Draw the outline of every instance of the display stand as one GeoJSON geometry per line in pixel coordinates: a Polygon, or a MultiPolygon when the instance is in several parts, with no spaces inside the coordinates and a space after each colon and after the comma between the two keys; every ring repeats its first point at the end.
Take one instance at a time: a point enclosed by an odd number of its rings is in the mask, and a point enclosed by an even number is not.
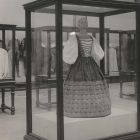
{"type": "Polygon", "coordinates": [[[11,111],[11,115],[14,115],[15,113],[14,99],[15,97],[15,81],[3,81],[1,82],[0,80],[0,86],[2,97],[1,107],[0,110],[1,108],[3,113],[5,110],[5,109],[9,109],[11,111]],[[11,93],[11,106],[7,106],[5,100],[5,94],[6,90],[10,91],[11,93]]]}
{"type": "Polygon", "coordinates": [[[48,110],[52,110],[51,109],[53,103],[56,104],[56,102],[52,102],[51,99],[51,93],[52,95],[51,90],[52,88],[56,88],[56,77],[55,79],[53,78],[48,78],[48,76],[46,75],[39,75],[37,76],[36,77],[36,83],[37,81],[36,88],[36,106],[39,107],[40,105],[43,106],[47,107],[48,110]],[[48,102],[44,103],[41,102],[39,98],[40,94],[39,90],[43,88],[47,88],[49,90],[46,91],[48,95],[48,102]]]}
{"type": "Polygon", "coordinates": [[[11,56],[12,54],[12,68],[10,68],[12,74],[11,76],[4,79],[1,79],[0,82],[0,86],[2,97],[2,99],[1,108],[0,108],[2,111],[3,112],[7,109],[11,111],[11,115],[14,115],[15,113],[14,99],[15,97],[15,82],[16,84],[15,77],[15,63],[14,61],[15,55],[14,51],[15,53],[15,33],[16,25],[10,25],[0,24],[0,30],[2,33],[2,47],[3,49],[7,49],[6,46],[6,31],[10,31],[12,33],[11,38],[12,52],[11,56]],[[10,91],[11,93],[11,106],[7,106],[6,104],[5,97],[5,93],[10,91]]]}
{"type": "MultiPolygon", "coordinates": [[[[64,117],[65,123],[64,121],[65,135],[65,140],[92,140],[92,138],[97,139],[101,138],[105,137],[109,137],[111,135],[118,135],[122,133],[134,132],[136,129],[137,124],[136,123],[136,112],[123,110],[124,109],[112,108],[112,113],[111,115],[104,118],[74,118],[64,117]],[[123,129],[123,126],[127,127],[125,128],[127,129],[123,129]],[[115,130],[114,127],[114,121],[115,123],[115,130]],[[103,124],[105,124],[101,127],[99,127],[103,124]],[[107,128],[105,127],[108,126],[107,128]]],[[[33,126],[38,126],[37,128],[33,127],[33,131],[44,138],[51,140],[55,140],[57,139],[56,136],[57,136],[56,131],[56,118],[55,111],[51,111],[48,113],[44,113],[36,114],[33,119],[33,122],[36,124],[33,126]],[[47,128],[43,130],[41,128],[47,128]]]]}
{"type": "Polygon", "coordinates": [[[134,72],[121,72],[120,75],[120,98],[122,98],[124,94],[124,96],[135,96],[135,99],[137,97],[136,90],[136,73],[134,72]],[[127,94],[123,92],[123,86],[125,82],[134,82],[134,92],[130,93],[132,94],[127,94]]]}

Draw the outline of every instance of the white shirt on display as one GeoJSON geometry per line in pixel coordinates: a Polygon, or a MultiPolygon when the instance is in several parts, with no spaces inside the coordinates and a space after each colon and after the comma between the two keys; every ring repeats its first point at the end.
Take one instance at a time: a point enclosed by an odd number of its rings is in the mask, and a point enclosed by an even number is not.
{"type": "Polygon", "coordinates": [[[0,79],[5,79],[8,75],[9,70],[8,61],[8,54],[6,50],[2,48],[0,48],[0,79]]]}

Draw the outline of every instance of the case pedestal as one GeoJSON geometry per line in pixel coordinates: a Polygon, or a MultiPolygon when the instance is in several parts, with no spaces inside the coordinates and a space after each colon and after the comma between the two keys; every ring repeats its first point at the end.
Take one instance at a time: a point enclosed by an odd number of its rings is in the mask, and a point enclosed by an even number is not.
{"type": "Polygon", "coordinates": [[[11,111],[11,115],[14,115],[15,113],[15,83],[17,82],[8,80],[6,81],[0,81],[0,88],[2,97],[1,100],[2,100],[0,109],[2,110],[3,113],[6,109],[9,109],[11,111]],[[6,104],[5,97],[5,93],[6,91],[10,91],[11,95],[11,106],[7,106],[6,104]]]}
{"type": "MultiPolygon", "coordinates": [[[[72,118],[64,117],[65,131],[65,140],[88,140],[100,138],[103,138],[115,135],[128,133],[131,132],[136,131],[137,127],[137,116],[136,112],[121,110],[123,109],[112,108],[112,114],[106,117],[94,118],[72,118]]],[[[48,139],[49,140],[56,140],[57,138],[56,130],[57,125],[56,118],[56,112],[54,111],[50,112],[40,114],[37,114],[33,116],[34,121],[33,124],[33,132],[38,135],[48,139]]]]}

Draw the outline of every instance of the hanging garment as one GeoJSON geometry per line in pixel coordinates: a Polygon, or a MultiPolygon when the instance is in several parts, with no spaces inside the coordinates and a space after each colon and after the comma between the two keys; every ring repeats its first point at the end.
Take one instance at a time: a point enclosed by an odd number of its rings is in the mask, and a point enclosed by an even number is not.
{"type": "Polygon", "coordinates": [[[78,43],[78,56],[74,64],[72,64],[70,68],[67,76],[64,82],[64,115],[68,117],[86,118],[89,117],[101,117],[109,115],[111,112],[111,104],[108,86],[106,81],[99,67],[95,61],[93,56],[91,56],[92,47],[94,47],[94,45],[92,37],[88,39],[80,39],[77,34],[76,38],[78,43]]]}
{"type": "Polygon", "coordinates": [[[128,69],[128,49],[127,51],[128,47],[128,38],[127,34],[123,34],[121,40],[121,71],[126,72],[130,71],[128,69]]]}
{"type": "Polygon", "coordinates": [[[8,54],[6,50],[1,48],[0,49],[0,80],[3,79],[7,78],[8,76],[9,69],[8,62],[8,54]]]}
{"type": "Polygon", "coordinates": [[[8,62],[9,68],[8,77],[12,77],[13,72],[12,74],[13,66],[13,52],[11,48],[9,51],[8,49],[8,62]]]}
{"type": "Polygon", "coordinates": [[[128,41],[128,58],[127,62],[128,64],[128,68],[130,71],[134,71],[135,69],[135,40],[131,38],[129,38],[128,41]]]}
{"type": "Polygon", "coordinates": [[[118,76],[119,75],[118,66],[117,58],[116,49],[117,48],[116,44],[110,44],[109,47],[109,75],[112,76],[118,76]]]}

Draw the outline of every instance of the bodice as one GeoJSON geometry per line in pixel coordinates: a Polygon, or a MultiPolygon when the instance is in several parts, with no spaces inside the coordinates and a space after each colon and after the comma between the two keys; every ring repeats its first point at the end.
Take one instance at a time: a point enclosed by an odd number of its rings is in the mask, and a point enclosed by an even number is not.
{"type": "Polygon", "coordinates": [[[87,38],[89,39],[79,39],[79,50],[80,56],[85,57],[90,57],[91,55],[92,44],[93,42],[92,38],[87,38]]]}

